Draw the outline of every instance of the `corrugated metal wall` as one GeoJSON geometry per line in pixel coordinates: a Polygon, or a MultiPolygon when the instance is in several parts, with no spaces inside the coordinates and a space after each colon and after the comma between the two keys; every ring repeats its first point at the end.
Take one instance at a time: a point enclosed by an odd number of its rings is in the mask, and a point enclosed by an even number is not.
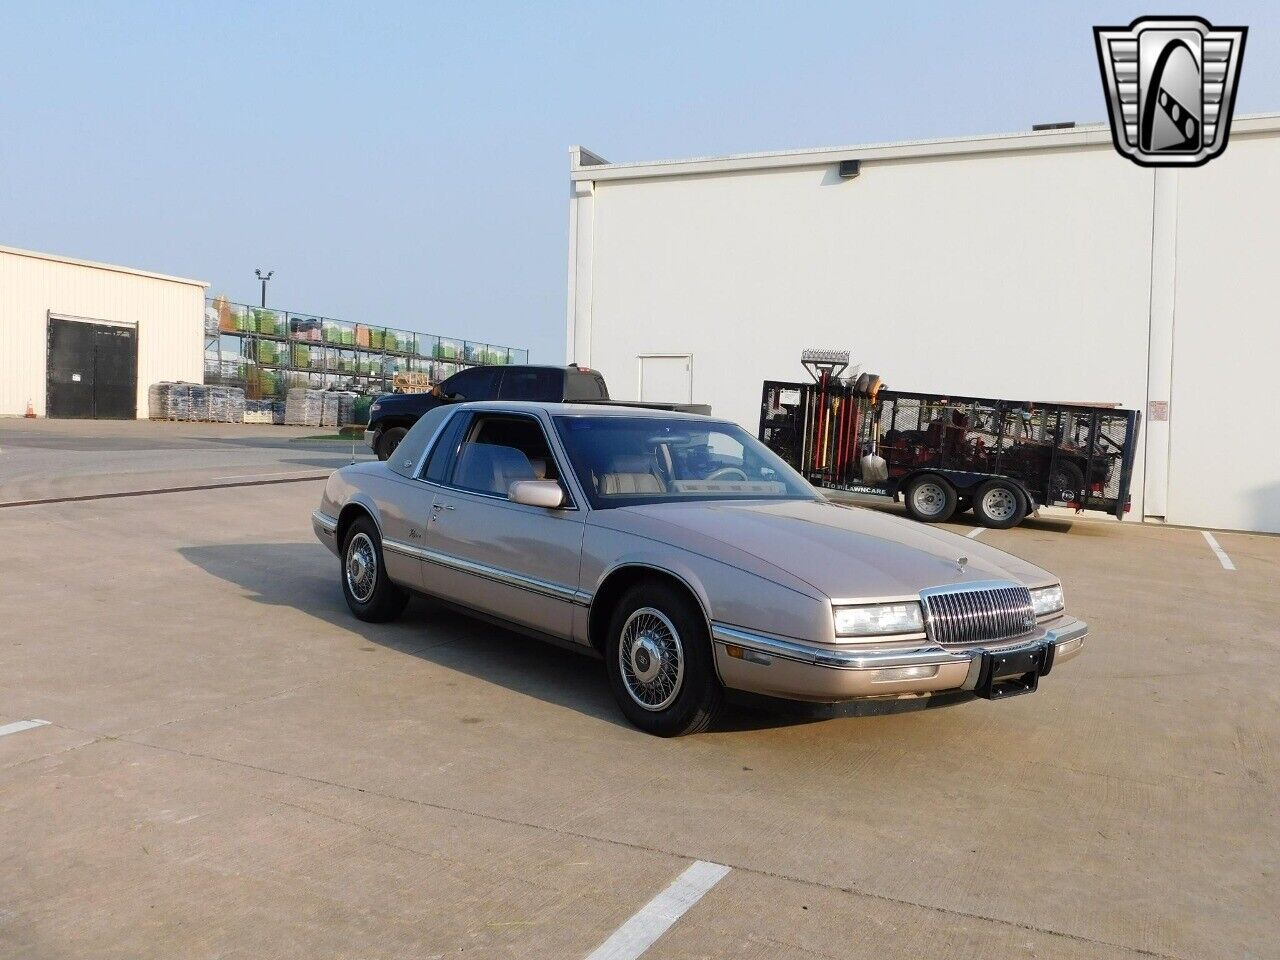
{"type": "Polygon", "coordinates": [[[138,331],[138,416],[146,417],[147,386],[161,380],[203,381],[203,319],[205,286],[197,282],[144,275],[100,265],[84,264],[0,247],[0,415],[23,414],[29,400],[38,416],[45,416],[47,327],[48,313],[136,324],[138,331]]]}

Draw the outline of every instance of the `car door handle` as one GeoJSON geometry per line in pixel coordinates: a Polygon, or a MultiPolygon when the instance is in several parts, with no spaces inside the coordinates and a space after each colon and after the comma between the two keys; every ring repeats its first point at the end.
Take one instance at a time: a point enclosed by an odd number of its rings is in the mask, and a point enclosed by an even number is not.
{"type": "Polygon", "coordinates": [[[456,508],[450,504],[433,504],[432,510],[436,512],[440,511],[442,509],[453,510],[456,508]]]}

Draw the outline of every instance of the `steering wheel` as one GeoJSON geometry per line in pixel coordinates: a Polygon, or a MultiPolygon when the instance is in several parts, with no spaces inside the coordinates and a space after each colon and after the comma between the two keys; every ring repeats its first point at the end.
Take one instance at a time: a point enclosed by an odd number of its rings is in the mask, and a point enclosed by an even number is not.
{"type": "Polygon", "coordinates": [[[748,478],[744,471],[738,467],[727,466],[718,469],[714,471],[705,478],[708,481],[728,478],[731,475],[736,475],[742,482],[747,482],[748,478]]]}

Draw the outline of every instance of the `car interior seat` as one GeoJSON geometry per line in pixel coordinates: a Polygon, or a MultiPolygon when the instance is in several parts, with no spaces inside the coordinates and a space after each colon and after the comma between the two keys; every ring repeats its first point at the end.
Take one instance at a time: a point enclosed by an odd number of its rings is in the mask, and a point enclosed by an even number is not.
{"type": "Polygon", "coordinates": [[[511,483],[518,480],[531,480],[536,478],[535,471],[528,457],[521,451],[512,447],[481,443],[469,443],[463,446],[456,469],[455,482],[463,488],[492,493],[506,497],[511,483]]]}
{"type": "Polygon", "coordinates": [[[613,458],[607,470],[599,479],[599,492],[604,495],[633,495],[666,492],[666,484],[656,471],[656,463],[652,457],[643,455],[621,455],[613,458]]]}

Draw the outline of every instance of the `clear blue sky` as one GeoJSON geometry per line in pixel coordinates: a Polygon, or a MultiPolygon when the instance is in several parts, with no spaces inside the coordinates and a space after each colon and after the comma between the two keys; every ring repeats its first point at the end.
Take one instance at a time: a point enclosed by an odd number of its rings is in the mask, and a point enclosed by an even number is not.
{"type": "Polygon", "coordinates": [[[1280,11],[1275,4],[1209,3],[1150,6],[1090,3],[919,4],[646,2],[633,4],[391,3],[5,3],[0,36],[0,243],[208,279],[214,292],[256,302],[255,266],[276,270],[269,301],[278,306],[524,347],[539,361],[562,362],[565,320],[568,146],[579,142],[615,162],[1026,129],[1034,122],[1105,118],[1090,26],[1159,13],[1197,13],[1216,23],[1250,25],[1237,112],[1280,111],[1280,11]]]}

